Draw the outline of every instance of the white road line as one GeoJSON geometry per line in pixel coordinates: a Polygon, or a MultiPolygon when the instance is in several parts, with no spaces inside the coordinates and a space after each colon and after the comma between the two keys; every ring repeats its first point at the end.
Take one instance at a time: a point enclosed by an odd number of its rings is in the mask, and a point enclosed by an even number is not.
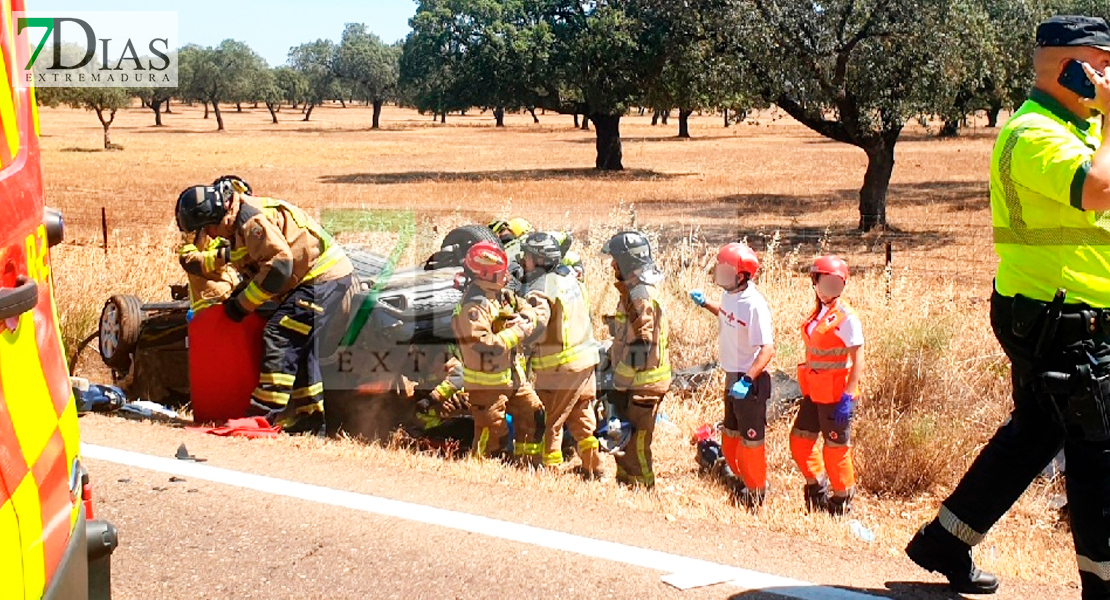
{"type": "Polygon", "coordinates": [[[806,600],[860,600],[877,596],[763,573],[703,560],[454,511],[227,469],[204,464],[160,457],[102,446],[81,443],[81,455],[88,458],[282,496],[443,527],[636,566],[671,574],[663,579],[682,583],[700,580],[714,583],[727,582],[747,590],[763,590],[777,595],[806,600]]]}

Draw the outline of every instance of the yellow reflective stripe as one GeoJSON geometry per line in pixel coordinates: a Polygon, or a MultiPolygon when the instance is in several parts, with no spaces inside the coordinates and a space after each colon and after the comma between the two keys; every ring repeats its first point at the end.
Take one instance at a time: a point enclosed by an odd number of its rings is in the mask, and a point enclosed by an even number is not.
{"type": "Polygon", "coordinates": [[[447,399],[453,397],[458,391],[452,383],[448,380],[444,380],[439,385],[434,388],[442,398],[447,399]]]}
{"type": "Polygon", "coordinates": [[[292,387],[295,382],[295,375],[293,375],[282,373],[261,373],[259,380],[260,384],[267,384],[278,385],[286,387],[292,387]]]}
{"type": "Polygon", "coordinates": [[[627,364],[622,362],[617,365],[614,371],[615,375],[625,378],[630,378],[634,377],[636,372],[631,366],[627,364]]]}
{"type": "Polygon", "coordinates": [[[232,262],[237,262],[241,261],[247,257],[248,253],[247,249],[245,247],[241,248],[234,249],[230,252],[229,257],[232,262]]]}
{"type": "Polygon", "coordinates": [[[832,356],[847,356],[850,351],[848,347],[840,347],[824,349],[818,348],[811,346],[807,346],[807,351],[810,355],[823,357],[832,356]]]}
{"type": "Polygon", "coordinates": [[[29,471],[10,498],[18,517],[25,581],[26,598],[40,598],[45,590],[45,553],[40,494],[33,474],[29,471]]]}
{"type": "Polygon", "coordinates": [[[541,370],[550,369],[590,358],[598,352],[598,345],[592,341],[583,343],[573,347],[565,349],[555,354],[531,358],[531,365],[534,370],[541,370]]]}
{"type": "Polygon", "coordinates": [[[809,368],[813,370],[823,371],[838,370],[844,370],[849,368],[849,360],[844,360],[842,361],[809,361],[808,364],[809,368]]]}
{"type": "Polygon", "coordinates": [[[511,348],[515,347],[519,342],[519,337],[514,329],[509,328],[499,333],[498,336],[502,341],[506,347],[511,348]]]}
{"type": "Polygon", "coordinates": [[[525,455],[538,455],[542,454],[542,448],[543,444],[539,442],[535,442],[533,443],[526,443],[522,444],[525,455]]]}
{"type": "Polygon", "coordinates": [[[321,401],[312,402],[298,407],[295,412],[299,415],[316,413],[318,412],[323,413],[324,408],[322,399],[321,401]]]}
{"type": "Polygon", "coordinates": [[[429,411],[427,412],[418,412],[416,416],[425,430],[436,427],[442,424],[442,421],[438,415],[433,412],[429,411]]]}
{"type": "Polygon", "coordinates": [[[264,291],[258,286],[256,282],[252,281],[242,293],[241,296],[251,308],[256,308],[270,299],[273,295],[264,291]]]}
{"type": "Polygon", "coordinates": [[[626,379],[632,378],[632,386],[644,386],[659,382],[672,377],[672,373],[669,364],[664,364],[653,369],[642,371],[637,371],[625,363],[619,363],[614,372],[616,376],[626,379]]]}
{"type": "Polygon", "coordinates": [[[215,263],[217,252],[216,250],[210,250],[203,253],[203,269],[205,273],[211,273],[215,271],[216,267],[215,263]]]}
{"type": "Polygon", "coordinates": [[[327,248],[315,261],[312,268],[301,281],[308,281],[324,273],[330,269],[341,260],[345,255],[341,247],[334,245],[327,248]]]}
{"type": "Polygon", "coordinates": [[[8,401],[7,405],[13,427],[27,465],[35,465],[58,425],[58,416],[55,410],[39,357],[33,311],[28,311],[19,317],[18,324],[15,331],[6,331],[0,334],[0,382],[17,382],[20,401],[8,401]]]}
{"type": "Polygon", "coordinates": [[[19,129],[13,95],[13,89],[8,78],[7,65],[0,59],[0,80],[6,87],[0,91],[0,125],[2,125],[7,148],[13,161],[19,155],[20,145],[19,129]]]}
{"type": "Polygon", "coordinates": [[[463,367],[463,378],[464,382],[483,386],[497,386],[510,385],[512,382],[512,372],[510,368],[496,373],[488,373],[473,370],[463,367]]]}
{"type": "Polygon", "coordinates": [[[181,248],[179,252],[179,256],[183,256],[189,253],[196,252],[199,250],[194,244],[187,244],[181,248]]]}
{"type": "Polygon", "coordinates": [[[277,405],[284,406],[287,404],[290,398],[290,394],[285,392],[279,392],[261,389],[255,389],[252,393],[252,397],[262,401],[277,405]]]}
{"type": "Polygon", "coordinates": [[[279,321],[279,326],[280,326],[303,335],[308,335],[311,331],[312,326],[293,319],[287,315],[284,315],[279,321]]]}
{"type": "Polygon", "coordinates": [[[1083,555],[1076,555],[1078,569],[1082,572],[1086,572],[1096,576],[1103,581],[1110,581],[1110,561],[1095,561],[1083,555]]]}
{"type": "MultiPolygon", "coordinates": [[[[5,587],[15,590],[24,590],[23,558],[22,550],[17,543],[2,543],[0,547],[0,581],[4,582],[5,587]]],[[[0,539],[14,541],[19,538],[19,523],[15,515],[14,503],[9,500],[0,506],[0,539]]]]}
{"type": "Polygon", "coordinates": [[[970,526],[961,520],[944,505],[942,504],[938,512],[937,520],[942,527],[958,539],[971,546],[978,545],[986,535],[975,530],[970,526]]]}
{"type": "Polygon", "coordinates": [[[487,452],[488,445],[490,434],[490,428],[486,427],[483,427],[478,437],[478,441],[475,447],[475,453],[480,456],[484,456],[487,452]]]}
{"type": "Polygon", "coordinates": [[[598,439],[595,436],[591,435],[578,442],[577,446],[580,451],[585,452],[591,450],[597,450],[600,446],[598,439]]]}
{"type": "Polygon", "coordinates": [[[636,450],[642,476],[636,477],[637,481],[649,486],[654,484],[654,476],[651,465],[648,462],[646,454],[646,441],[647,431],[638,431],[636,434],[636,450]]]}
{"type": "Polygon", "coordinates": [[[324,390],[323,382],[319,382],[308,387],[294,390],[291,395],[291,399],[301,399],[314,397],[323,394],[324,390]]]}
{"type": "Polygon", "coordinates": [[[562,453],[558,450],[547,454],[543,455],[543,464],[548,466],[552,466],[562,464],[564,460],[562,453]]]}

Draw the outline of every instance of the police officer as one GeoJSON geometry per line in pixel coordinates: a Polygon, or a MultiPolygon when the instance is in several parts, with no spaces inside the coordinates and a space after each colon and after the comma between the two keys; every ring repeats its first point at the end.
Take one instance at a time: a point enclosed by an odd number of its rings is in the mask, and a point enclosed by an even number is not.
{"type": "Polygon", "coordinates": [[[521,344],[534,333],[536,323],[542,317],[526,301],[506,289],[508,278],[508,259],[502,249],[494,242],[478,242],[469,249],[464,260],[464,271],[468,281],[462,300],[455,310],[452,321],[462,361],[462,384],[468,396],[475,429],[474,449],[477,456],[499,456],[505,451],[509,432],[505,413],[512,415],[515,437],[512,450],[514,458],[524,464],[539,465],[542,443],[537,439],[544,427],[543,405],[525,376],[521,344]]]}
{"type": "Polygon", "coordinates": [[[992,593],[999,587],[997,578],[976,568],[971,551],[1063,446],[1067,461],[1067,494],[1083,599],[1110,599],[1110,399],[1110,222],[1110,150],[1101,142],[1110,116],[1110,29],[1102,18],[1057,15],[1039,24],[1036,35],[1035,82],[1030,96],[999,133],[992,158],[990,186],[995,248],[1000,260],[991,301],[991,321],[996,337],[1012,363],[1013,412],[981,452],[951,495],[943,502],[936,517],[920,529],[906,547],[907,556],[923,568],[943,574],[957,592],[992,593]]]}
{"type": "Polygon", "coordinates": [[[537,323],[536,341],[533,345],[529,363],[535,379],[535,386],[546,413],[543,461],[545,465],[557,465],[563,463],[562,446],[563,429],[566,424],[576,443],[583,477],[594,480],[603,477],[598,450],[599,442],[595,436],[596,422],[593,406],[596,396],[595,367],[600,361],[598,344],[593,336],[588,306],[580,284],[571,269],[561,264],[562,252],[557,239],[548,233],[534,232],[526,236],[522,243],[525,291],[529,303],[543,309],[538,313],[545,318],[537,323]]]}
{"type": "Polygon", "coordinates": [[[611,256],[619,298],[615,318],[615,329],[610,354],[614,370],[612,402],[630,423],[633,429],[632,438],[624,453],[617,457],[617,482],[653,487],[655,483],[651,447],[657,412],[672,380],[667,348],[667,320],[656,284],[663,279],[653,260],[649,241],[641,232],[623,231],[613,236],[604,246],[602,252],[611,256]]]}
{"type": "Polygon", "coordinates": [[[184,228],[201,229],[210,237],[219,237],[230,241],[229,249],[214,258],[217,268],[229,263],[250,282],[242,290],[223,302],[224,311],[233,321],[241,321],[265,303],[272,302],[278,305],[264,328],[262,361],[259,384],[252,394],[249,412],[291,431],[314,431],[323,425],[323,385],[319,362],[319,349],[328,320],[339,307],[353,284],[353,266],[333,238],[302,210],[281,200],[254,197],[236,190],[231,181],[219,181],[218,185],[190,187],[180,194],[177,204],[178,223],[184,228]]]}

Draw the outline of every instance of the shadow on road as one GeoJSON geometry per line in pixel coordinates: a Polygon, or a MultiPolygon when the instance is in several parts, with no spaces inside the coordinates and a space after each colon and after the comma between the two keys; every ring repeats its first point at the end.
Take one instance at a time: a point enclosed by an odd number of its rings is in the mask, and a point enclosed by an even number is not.
{"type": "Polygon", "coordinates": [[[972,598],[952,591],[947,584],[919,582],[890,581],[885,583],[886,589],[874,589],[845,586],[834,586],[830,588],[798,587],[768,588],[743,592],[730,596],[728,600],[778,600],[784,598],[844,598],[830,590],[841,590],[881,598],[888,598],[900,600],[970,600],[972,598]],[[826,594],[821,591],[828,590],[826,594]]]}

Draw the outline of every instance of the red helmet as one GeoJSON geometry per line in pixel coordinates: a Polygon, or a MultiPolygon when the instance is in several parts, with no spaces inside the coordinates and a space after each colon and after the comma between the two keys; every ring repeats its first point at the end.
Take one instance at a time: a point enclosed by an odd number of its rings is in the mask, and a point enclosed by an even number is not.
{"type": "Polygon", "coordinates": [[[847,264],[843,259],[836,255],[825,255],[816,259],[810,270],[811,275],[828,274],[839,276],[843,281],[847,282],[849,275],[849,269],[847,264]]]}
{"type": "Polygon", "coordinates": [[[509,261],[504,250],[494,242],[482,241],[471,246],[464,259],[463,265],[467,272],[474,278],[487,281],[497,281],[500,275],[507,273],[509,261]]]}
{"type": "Polygon", "coordinates": [[[717,263],[728,265],[734,268],[737,274],[742,273],[746,273],[751,277],[755,275],[759,268],[759,260],[755,252],[746,245],[738,242],[735,242],[724,245],[720,250],[717,257],[717,263]]]}

